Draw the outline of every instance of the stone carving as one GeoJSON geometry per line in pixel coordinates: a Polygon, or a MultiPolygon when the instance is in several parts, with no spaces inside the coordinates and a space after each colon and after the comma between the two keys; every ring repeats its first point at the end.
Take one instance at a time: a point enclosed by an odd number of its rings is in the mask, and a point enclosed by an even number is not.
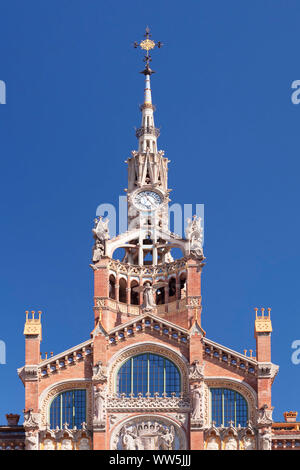
{"type": "Polygon", "coordinates": [[[190,243],[190,250],[191,254],[198,258],[203,258],[203,250],[202,246],[203,242],[203,230],[201,226],[201,218],[194,215],[192,220],[188,218],[187,221],[187,226],[185,232],[186,238],[190,243]]]}
{"type": "Polygon", "coordinates": [[[81,450],[90,450],[90,442],[88,438],[82,438],[79,442],[78,449],[81,450]]]}
{"type": "Polygon", "coordinates": [[[76,448],[80,450],[87,450],[91,448],[90,441],[89,437],[91,433],[87,429],[87,424],[83,422],[81,425],[82,429],[78,429],[75,427],[70,430],[67,423],[63,424],[63,429],[58,428],[54,429],[49,429],[48,425],[45,430],[41,431],[39,435],[41,444],[42,444],[42,449],[47,450],[54,450],[58,449],[65,450],[72,450],[76,448]],[[75,445],[77,442],[77,447],[75,445]]]}
{"type": "Polygon", "coordinates": [[[25,442],[25,449],[28,450],[38,450],[38,434],[33,432],[34,431],[30,431],[26,433],[25,442]]]}
{"type": "Polygon", "coordinates": [[[93,248],[93,252],[92,259],[93,263],[97,263],[101,258],[104,254],[104,246],[102,242],[98,239],[96,239],[93,248]]]}
{"type": "Polygon", "coordinates": [[[23,424],[25,429],[35,429],[39,427],[40,421],[40,413],[35,413],[34,414],[33,409],[26,410],[28,411],[23,410],[24,414],[24,424],[23,424]]]}
{"type": "Polygon", "coordinates": [[[237,440],[232,436],[230,436],[225,442],[224,450],[237,450],[238,446],[237,440]]]}
{"type": "Polygon", "coordinates": [[[107,377],[107,368],[104,366],[103,365],[102,361],[98,361],[94,367],[93,368],[93,380],[106,381],[107,377]]]}
{"type": "Polygon", "coordinates": [[[154,421],[144,421],[146,422],[141,422],[137,425],[122,427],[120,434],[121,445],[123,450],[172,450],[175,437],[175,429],[172,425],[169,427],[158,422],[154,421]]]}
{"type": "Polygon", "coordinates": [[[61,450],[72,450],[73,448],[71,439],[63,439],[61,445],[61,450]]]}
{"type": "Polygon", "coordinates": [[[43,449],[46,450],[55,450],[55,445],[52,439],[45,439],[43,443],[43,449]]]}
{"type": "Polygon", "coordinates": [[[268,425],[272,424],[273,420],[272,419],[273,407],[269,409],[267,404],[264,404],[259,410],[257,407],[257,424],[260,425],[268,425]]]}
{"type": "Polygon", "coordinates": [[[133,291],[138,292],[143,292],[143,302],[142,307],[143,311],[151,311],[157,308],[157,306],[154,299],[154,291],[159,288],[164,287],[168,285],[166,282],[159,282],[155,284],[152,286],[150,282],[148,281],[143,285],[145,286],[138,286],[133,288],[133,291]]]}
{"type": "Polygon", "coordinates": [[[271,431],[270,429],[266,429],[260,436],[260,450],[271,450],[272,445],[272,436],[271,431]]]}
{"type": "Polygon", "coordinates": [[[124,429],[121,433],[122,442],[123,450],[137,450],[138,447],[137,442],[137,435],[136,435],[128,430],[129,429],[125,428],[124,429]]]}
{"type": "Polygon", "coordinates": [[[98,239],[102,241],[104,240],[108,240],[110,238],[109,233],[108,225],[109,221],[109,219],[105,219],[101,216],[94,220],[95,225],[93,230],[94,236],[98,239]]]}
{"type": "Polygon", "coordinates": [[[244,450],[253,450],[255,449],[255,445],[253,437],[247,436],[245,436],[243,440],[244,448],[244,450]]]}
{"type": "Polygon", "coordinates": [[[216,437],[213,436],[208,439],[206,450],[219,450],[219,442],[218,442],[216,437]]]}
{"type": "Polygon", "coordinates": [[[192,421],[197,422],[202,426],[203,424],[203,383],[195,385],[195,386],[192,390],[191,395],[192,393],[192,413],[191,417],[192,421]]]}
{"type": "Polygon", "coordinates": [[[102,427],[105,423],[106,393],[106,386],[105,386],[101,389],[97,390],[95,386],[94,391],[94,425],[102,427]]]}
{"type": "Polygon", "coordinates": [[[205,430],[205,440],[207,444],[207,449],[212,450],[222,449],[227,450],[236,450],[240,449],[249,450],[255,450],[256,446],[255,433],[250,422],[249,421],[247,427],[243,427],[239,426],[235,427],[233,422],[229,422],[229,427],[225,427],[221,426],[217,427],[215,422],[213,422],[210,428],[205,430]],[[212,439],[212,444],[209,443],[212,439]]]}
{"type": "Polygon", "coordinates": [[[133,397],[135,396],[128,397],[120,395],[120,397],[116,396],[108,396],[106,407],[111,411],[115,410],[118,411],[120,410],[125,411],[131,411],[135,409],[141,409],[162,410],[166,411],[171,410],[175,410],[182,409],[186,411],[190,411],[190,406],[188,397],[180,396],[182,397],[170,396],[172,397],[147,396],[145,397],[141,396],[133,397]]]}
{"type": "Polygon", "coordinates": [[[204,364],[200,365],[200,364],[199,360],[195,360],[190,366],[189,377],[190,380],[196,380],[203,379],[204,375],[204,364]]]}

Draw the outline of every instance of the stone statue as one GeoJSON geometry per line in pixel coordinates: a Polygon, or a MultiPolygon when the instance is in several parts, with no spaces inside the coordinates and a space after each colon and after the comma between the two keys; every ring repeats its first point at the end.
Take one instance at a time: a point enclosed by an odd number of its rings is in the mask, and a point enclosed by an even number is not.
{"type": "Polygon", "coordinates": [[[271,450],[272,436],[271,431],[268,429],[261,434],[260,442],[260,446],[261,450],[271,450]]]}
{"type": "Polygon", "coordinates": [[[224,449],[227,450],[237,450],[238,445],[237,444],[237,440],[232,436],[230,436],[225,443],[225,445],[224,449]]]}
{"type": "Polygon", "coordinates": [[[209,438],[207,445],[207,450],[219,450],[219,444],[216,438],[217,437],[213,437],[209,438]]]}
{"type": "Polygon", "coordinates": [[[244,448],[246,450],[253,450],[255,449],[254,440],[253,438],[249,436],[245,436],[243,440],[244,448]]]}
{"type": "Polygon", "coordinates": [[[55,450],[55,445],[52,439],[45,439],[43,443],[43,446],[44,450],[55,450]]]}
{"type": "Polygon", "coordinates": [[[100,424],[104,423],[105,413],[106,390],[106,387],[101,388],[103,389],[98,390],[97,391],[95,387],[94,398],[94,419],[95,423],[100,424]]]}
{"type": "Polygon", "coordinates": [[[31,432],[26,433],[25,442],[25,449],[28,450],[38,450],[38,434],[34,434],[31,430],[31,432]]]}
{"type": "Polygon", "coordinates": [[[100,217],[95,219],[94,222],[95,222],[95,226],[93,230],[92,230],[97,239],[102,240],[108,240],[110,236],[109,235],[109,231],[108,227],[109,219],[106,218],[105,221],[101,215],[100,217]]]}
{"type": "Polygon", "coordinates": [[[145,286],[138,286],[133,288],[133,291],[138,292],[143,292],[143,300],[142,309],[148,311],[150,311],[156,308],[157,306],[154,300],[154,290],[158,289],[159,288],[167,286],[167,282],[159,282],[155,284],[152,286],[150,282],[148,281],[143,285],[145,286]]]}
{"type": "Polygon", "coordinates": [[[201,218],[194,215],[192,221],[189,217],[187,220],[187,226],[185,232],[186,238],[190,243],[190,251],[195,257],[199,258],[203,258],[203,250],[202,246],[203,242],[203,229],[201,226],[201,218]]]}
{"type": "Polygon", "coordinates": [[[136,441],[137,437],[134,433],[130,432],[127,428],[124,428],[124,430],[122,430],[121,436],[123,449],[126,450],[136,450],[136,441]]]}
{"type": "Polygon", "coordinates": [[[164,256],[164,262],[166,263],[170,263],[174,261],[174,258],[172,256],[170,251],[168,251],[164,256]]]}
{"type": "Polygon", "coordinates": [[[79,443],[79,447],[78,445],[79,450],[90,450],[90,443],[88,438],[82,438],[79,443]]]}
{"type": "Polygon", "coordinates": [[[167,429],[162,428],[162,434],[160,437],[159,448],[162,450],[172,450],[172,446],[174,439],[175,435],[175,431],[173,426],[171,426],[170,429],[166,428],[167,429]]]}
{"type": "Polygon", "coordinates": [[[93,263],[95,263],[99,261],[104,254],[104,247],[102,242],[98,239],[96,239],[93,249],[93,254],[92,259],[93,263]]]}
{"type": "Polygon", "coordinates": [[[61,445],[61,450],[73,450],[72,443],[71,439],[63,439],[61,445]]]}
{"type": "Polygon", "coordinates": [[[202,397],[203,393],[202,389],[202,385],[197,384],[192,391],[192,417],[191,415],[192,420],[197,421],[201,421],[202,419],[202,397]]]}

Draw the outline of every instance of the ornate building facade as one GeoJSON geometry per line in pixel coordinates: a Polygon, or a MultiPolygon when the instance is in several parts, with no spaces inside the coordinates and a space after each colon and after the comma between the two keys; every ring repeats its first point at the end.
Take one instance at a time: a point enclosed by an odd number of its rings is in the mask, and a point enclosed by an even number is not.
{"type": "Polygon", "coordinates": [[[287,414],[285,423],[272,423],[272,385],[279,368],[271,361],[271,335],[272,329],[270,309],[256,309],[254,323],[256,354],[242,354],[215,342],[206,335],[201,322],[202,305],[201,278],[205,262],[202,244],[202,226],[199,217],[188,220],[184,237],[171,233],[168,223],[169,190],[168,185],[168,160],[157,146],[159,131],[155,126],[150,81],[152,73],[149,52],[155,45],[147,30],[145,40],[138,44],[146,51],[144,75],[145,79],[144,101],[141,107],[141,126],[136,132],[138,146],[128,159],[128,231],[110,238],[108,221],[98,216],[93,230],[94,244],[91,268],[94,275],[94,321],[90,338],[67,350],[41,360],[40,345],[42,336],[41,313],[27,312],[24,331],[26,348],[25,363],[18,371],[25,388],[24,425],[18,426],[16,415],[7,415],[12,424],[0,428],[0,447],[39,450],[85,450],[89,449],[132,450],[246,450],[280,448],[297,448],[300,444],[300,433],[295,413],[287,414]],[[181,257],[173,260],[172,253],[173,248],[181,250],[181,257]],[[121,260],[115,259],[115,253],[122,248],[124,254],[121,260]]]}

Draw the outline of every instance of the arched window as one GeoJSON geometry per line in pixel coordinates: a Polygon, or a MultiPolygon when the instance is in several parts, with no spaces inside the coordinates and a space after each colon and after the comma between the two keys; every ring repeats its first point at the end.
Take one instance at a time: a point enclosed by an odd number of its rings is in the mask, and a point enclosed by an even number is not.
{"type": "Polygon", "coordinates": [[[243,396],[234,390],[223,388],[210,388],[211,398],[211,422],[214,422],[217,427],[222,425],[226,427],[230,426],[231,422],[235,427],[239,425],[243,427],[247,427],[248,413],[248,408],[247,403],[243,396]]]}
{"type": "Polygon", "coordinates": [[[58,426],[61,430],[65,423],[68,423],[69,428],[73,428],[76,426],[78,429],[82,427],[82,423],[86,421],[86,390],[81,389],[69,390],[61,393],[54,398],[50,406],[49,414],[50,422],[50,428],[54,429],[58,426]]]}
{"type": "Polygon", "coordinates": [[[110,275],[109,278],[109,296],[111,299],[115,299],[115,277],[112,275],[110,275]]]}
{"type": "Polygon", "coordinates": [[[129,359],[123,364],[119,370],[117,378],[117,391],[119,395],[125,393],[128,397],[132,392],[136,397],[140,392],[144,396],[149,393],[153,396],[155,392],[159,393],[159,397],[166,393],[166,396],[171,396],[172,392],[179,396],[181,388],[180,374],[178,368],[169,360],[161,356],[149,353],[145,353],[133,357],[129,359]]]}

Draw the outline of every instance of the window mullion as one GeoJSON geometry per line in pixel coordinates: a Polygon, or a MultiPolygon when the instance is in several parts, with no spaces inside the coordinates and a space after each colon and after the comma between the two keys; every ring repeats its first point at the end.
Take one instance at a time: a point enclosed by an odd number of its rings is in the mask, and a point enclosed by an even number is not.
{"type": "Polygon", "coordinates": [[[150,356],[151,355],[147,354],[147,393],[149,393],[150,389],[150,356]]]}

